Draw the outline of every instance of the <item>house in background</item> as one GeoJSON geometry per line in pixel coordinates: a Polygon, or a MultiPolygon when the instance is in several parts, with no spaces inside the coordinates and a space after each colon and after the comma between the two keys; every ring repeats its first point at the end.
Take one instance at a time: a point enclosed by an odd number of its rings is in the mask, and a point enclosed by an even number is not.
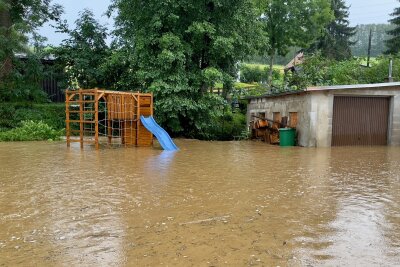
{"type": "Polygon", "coordinates": [[[311,87],[306,90],[284,93],[276,95],[267,95],[248,98],[247,117],[248,124],[255,116],[278,120],[283,117],[288,117],[289,125],[295,121],[298,135],[298,145],[308,147],[351,146],[394,145],[400,145],[400,82],[391,83],[354,85],[311,87]]]}
{"type": "Polygon", "coordinates": [[[284,67],[284,71],[286,72],[290,71],[294,72],[297,71],[298,66],[304,63],[304,52],[301,51],[284,67]]]}

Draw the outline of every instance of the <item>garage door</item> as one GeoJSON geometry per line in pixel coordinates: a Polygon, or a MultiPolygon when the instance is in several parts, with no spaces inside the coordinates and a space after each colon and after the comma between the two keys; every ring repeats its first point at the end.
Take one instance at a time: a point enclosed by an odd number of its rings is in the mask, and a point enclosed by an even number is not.
{"type": "Polygon", "coordinates": [[[387,145],[389,105],[389,98],[379,97],[353,97],[335,96],[334,100],[332,134],[332,146],[360,146],[383,145],[387,145]]]}

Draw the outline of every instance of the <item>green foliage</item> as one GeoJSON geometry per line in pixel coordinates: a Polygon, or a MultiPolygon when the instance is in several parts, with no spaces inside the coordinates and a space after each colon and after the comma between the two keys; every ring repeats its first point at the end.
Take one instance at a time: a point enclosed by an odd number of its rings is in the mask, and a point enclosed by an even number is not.
{"type": "Polygon", "coordinates": [[[0,130],[12,129],[21,126],[21,122],[31,120],[36,122],[41,121],[48,125],[54,129],[63,129],[65,126],[65,104],[36,104],[24,102],[22,103],[0,103],[0,130]]]}
{"type": "Polygon", "coordinates": [[[164,127],[175,135],[182,135],[192,137],[209,138],[209,129],[213,127],[213,123],[226,104],[221,97],[209,93],[210,89],[217,83],[223,83],[223,96],[227,95],[233,86],[233,81],[237,72],[236,63],[249,54],[254,54],[254,47],[264,36],[260,33],[255,11],[250,0],[229,1],[225,0],[211,1],[179,0],[164,1],[114,0],[112,8],[117,12],[116,21],[117,28],[116,32],[117,38],[115,45],[124,50],[129,52],[132,71],[131,79],[137,82],[143,90],[153,92],[155,99],[155,111],[157,119],[164,127]]]}
{"type": "Polygon", "coordinates": [[[385,44],[386,42],[387,49],[384,54],[396,54],[400,52],[400,7],[396,8],[395,8],[394,12],[391,15],[393,18],[389,21],[394,28],[386,32],[392,37],[390,39],[386,40],[385,44]]]}
{"type": "MultiPolygon", "coordinates": [[[[310,86],[339,85],[364,84],[377,83],[384,83],[388,76],[389,58],[387,57],[381,57],[376,59],[374,64],[369,68],[361,64],[362,59],[352,59],[345,61],[338,61],[326,59],[319,54],[308,57],[306,61],[302,66],[301,71],[288,77],[289,85],[298,89],[304,89],[310,86]]],[[[393,66],[394,80],[400,80],[400,59],[395,59],[393,66]]]]}
{"type": "Polygon", "coordinates": [[[40,61],[42,53],[31,53],[27,47],[28,35],[30,35],[37,45],[43,39],[38,36],[35,30],[49,20],[58,20],[62,10],[61,6],[51,4],[51,0],[0,0],[0,101],[26,101],[43,102],[48,99],[41,89],[41,83],[44,72],[40,61]],[[22,52],[27,55],[20,58],[14,55],[22,52]]]}
{"type": "MultiPolygon", "coordinates": [[[[386,82],[388,77],[389,69],[389,65],[390,57],[386,56],[382,56],[377,58],[371,68],[365,68],[363,74],[363,83],[379,83],[386,82]]],[[[394,57],[396,58],[393,58],[393,79],[396,81],[400,81],[400,60],[398,57],[394,57]]]]}
{"type": "Polygon", "coordinates": [[[55,130],[51,127],[45,123],[41,121],[37,122],[31,121],[22,121],[20,127],[9,130],[8,131],[0,132],[0,141],[30,141],[53,140],[59,140],[62,135],[64,134],[63,130],[55,130]]]}
{"type": "Polygon", "coordinates": [[[108,89],[115,90],[125,91],[130,90],[137,91],[140,86],[135,76],[136,70],[137,72],[137,67],[133,58],[132,52],[127,49],[113,48],[108,55],[101,64],[97,70],[100,72],[104,82],[103,86],[108,89]]]}
{"type": "Polygon", "coordinates": [[[317,41],[311,48],[315,50],[320,50],[324,57],[339,60],[343,60],[351,58],[351,47],[354,43],[350,42],[350,38],[355,35],[356,31],[356,27],[349,27],[350,23],[348,19],[349,15],[348,7],[346,5],[344,0],[331,0],[331,6],[334,16],[334,20],[326,26],[324,35],[320,37],[317,41]]]}
{"type": "Polygon", "coordinates": [[[42,81],[46,74],[46,70],[41,62],[42,53],[29,53],[22,59],[13,58],[13,70],[9,75],[0,82],[0,101],[5,102],[10,102],[29,101],[37,103],[48,102],[48,98],[46,94],[42,89],[42,81]]]}
{"type": "MultiPolygon", "coordinates": [[[[281,65],[286,66],[298,53],[301,48],[297,47],[288,47],[288,52],[285,56],[281,56],[277,54],[274,55],[274,64],[277,65],[281,65]]],[[[246,60],[246,62],[268,65],[270,64],[270,58],[268,55],[266,56],[262,54],[260,55],[253,55],[249,56],[246,60]]]]}
{"type": "Polygon", "coordinates": [[[51,4],[51,0],[0,0],[0,79],[1,77],[0,83],[4,79],[8,79],[14,68],[13,64],[14,54],[18,52],[28,52],[26,46],[28,39],[28,34],[31,34],[35,41],[43,40],[44,39],[39,37],[35,30],[49,20],[58,20],[63,10],[61,6],[51,4]]]}
{"type": "MultiPolygon", "coordinates": [[[[268,67],[259,66],[259,65],[242,64],[240,68],[240,81],[246,83],[265,83],[268,81],[268,77],[270,72],[268,67]]],[[[279,80],[282,78],[279,70],[275,69],[273,69],[273,75],[272,79],[275,80],[279,80]]]]}
{"type": "Polygon", "coordinates": [[[212,140],[220,140],[227,141],[235,139],[245,139],[242,133],[246,131],[246,116],[241,113],[233,113],[230,111],[228,111],[223,114],[215,119],[213,123],[213,128],[208,132],[210,133],[207,139],[212,140]]]}
{"type": "MultiPolygon", "coordinates": [[[[60,47],[54,49],[54,52],[57,57],[57,61],[62,69],[66,68],[67,80],[68,87],[73,88],[90,88],[99,87],[104,88],[107,84],[107,80],[100,66],[102,65],[109,54],[109,50],[106,43],[107,33],[107,29],[96,21],[92,12],[88,10],[84,10],[79,16],[75,23],[75,29],[69,30],[67,25],[60,25],[61,32],[67,33],[69,35],[69,39],[64,40],[60,47]]],[[[110,62],[114,63],[115,58],[112,58],[110,62]]]]}
{"type": "MultiPolygon", "coordinates": [[[[285,56],[289,52],[289,48],[296,46],[306,47],[320,36],[325,25],[333,19],[329,0],[255,0],[261,16],[260,20],[263,24],[263,28],[269,38],[269,46],[266,51],[270,58],[270,68],[271,73],[275,55],[285,56]]],[[[272,73],[269,80],[269,85],[272,85],[272,73]]]]}
{"type": "Polygon", "coordinates": [[[264,29],[267,33],[270,39],[268,54],[272,55],[276,53],[283,56],[287,54],[289,48],[295,46],[306,46],[319,37],[324,26],[332,20],[332,15],[329,0],[287,0],[283,1],[279,0],[256,0],[261,15],[263,15],[261,19],[264,25],[264,29]]]}

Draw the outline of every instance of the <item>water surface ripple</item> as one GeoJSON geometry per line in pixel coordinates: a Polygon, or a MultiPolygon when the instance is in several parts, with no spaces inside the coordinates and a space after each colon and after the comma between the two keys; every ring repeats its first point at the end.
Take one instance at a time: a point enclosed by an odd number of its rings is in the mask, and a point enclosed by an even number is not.
{"type": "Polygon", "coordinates": [[[64,143],[29,142],[23,143],[0,143],[0,266],[7,266],[195,266],[396,266],[400,261],[400,148],[389,147],[331,148],[282,148],[255,142],[205,142],[190,140],[177,140],[180,151],[173,153],[151,148],[103,149],[98,151],[88,148],[82,152],[77,146],[67,149],[64,143]]]}

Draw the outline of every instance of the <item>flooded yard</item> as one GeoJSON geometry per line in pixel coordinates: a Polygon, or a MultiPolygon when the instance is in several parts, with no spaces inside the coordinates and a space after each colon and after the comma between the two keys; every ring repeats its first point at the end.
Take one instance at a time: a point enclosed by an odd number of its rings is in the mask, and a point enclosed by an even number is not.
{"type": "Polygon", "coordinates": [[[0,266],[240,266],[393,266],[400,263],[400,148],[393,147],[299,148],[281,148],[255,142],[205,142],[190,140],[178,140],[177,145],[182,149],[174,154],[151,148],[125,148],[95,150],[88,148],[82,151],[77,147],[66,148],[65,143],[28,142],[24,143],[0,143],[0,266]]]}

